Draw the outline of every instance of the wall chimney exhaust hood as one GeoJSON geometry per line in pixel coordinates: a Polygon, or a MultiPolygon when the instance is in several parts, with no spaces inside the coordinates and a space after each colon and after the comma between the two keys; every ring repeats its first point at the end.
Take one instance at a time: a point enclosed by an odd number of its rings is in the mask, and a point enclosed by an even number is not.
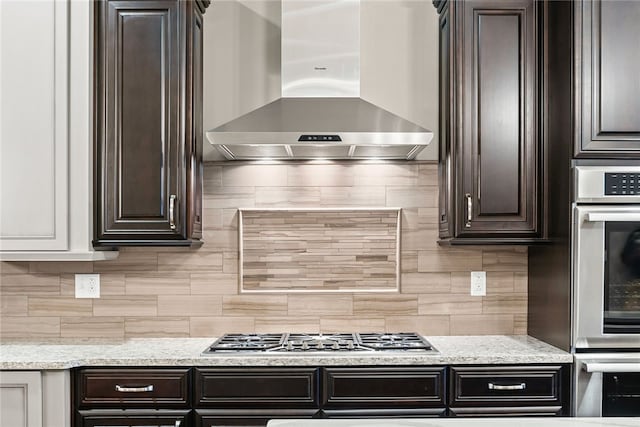
{"type": "Polygon", "coordinates": [[[433,138],[432,132],[360,98],[360,0],[283,0],[281,29],[282,67],[282,97],[268,104],[207,132],[207,139],[229,160],[293,159],[413,159],[433,138]]]}

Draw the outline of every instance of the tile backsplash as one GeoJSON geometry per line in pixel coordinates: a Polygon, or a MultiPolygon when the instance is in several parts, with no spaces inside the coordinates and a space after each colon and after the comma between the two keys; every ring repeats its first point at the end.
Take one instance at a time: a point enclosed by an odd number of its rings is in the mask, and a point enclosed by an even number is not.
{"type": "Polygon", "coordinates": [[[235,163],[210,163],[205,165],[204,212],[204,245],[198,250],[175,248],[123,248],[118,260],[94,262],[5,262],[0,264],[0,338],[96,337],[103,338],[185,336],[216,336],[226,332],[265,332],[414,331],[430,335],[499,334],[526,334],[527,286],[527,250],[523,247],[440,247],[437,243],[437,165],[429,162],[405,162],[371,163],[347,161],[327,164],[301,162],[280,164],[235,163]],[[316,293],[240,294],[238,283],[238,208],[336,207],[402,207],[401,264],[400,293],[316,293]],[[101,273],[101,299],[74,299],[74,273],[101,273]],[[487,270],[487,296],[471,297],[468,292],[470,271],[487,270]]]}

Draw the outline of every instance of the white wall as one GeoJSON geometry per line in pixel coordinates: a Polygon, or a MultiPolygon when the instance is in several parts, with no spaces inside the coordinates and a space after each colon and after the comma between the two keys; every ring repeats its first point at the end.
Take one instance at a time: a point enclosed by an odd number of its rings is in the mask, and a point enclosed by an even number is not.
{"type": "MultiPolygon", "coordinates": [[[[434,137],[432,144],[421,153],[418,160],[437,159],[438,91],[438,22],[436,10],[429,0],[361,0],[361,91],[362,97],[433,131],[434,137]]],[[[281,0],[214,0],[205,15],[204,47],[204,131],[213,128],[280,97],[280,24],[281,0]]],[[[205,139],[205,161],[222,159],[205,139]]]]}

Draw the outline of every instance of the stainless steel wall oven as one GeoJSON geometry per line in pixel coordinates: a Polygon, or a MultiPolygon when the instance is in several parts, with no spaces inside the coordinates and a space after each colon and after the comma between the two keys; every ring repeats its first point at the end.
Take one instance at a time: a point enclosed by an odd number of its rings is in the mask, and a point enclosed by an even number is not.
{"type": "Polygon", "coordinates": [[[573,227],[573,340],[576,357],[575,390],[575,410],[577,416],[640,416],[640,165],[631,165],[579,165],[574,168],[575,188],[573,227]]]}

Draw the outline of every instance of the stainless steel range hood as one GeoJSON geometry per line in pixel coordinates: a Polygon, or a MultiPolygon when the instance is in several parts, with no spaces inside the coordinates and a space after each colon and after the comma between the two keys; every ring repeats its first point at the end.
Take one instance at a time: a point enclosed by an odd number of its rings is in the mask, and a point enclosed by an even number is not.
{"type": "Polygon", "coordinates": [[[229,160],[283,159],[413,159],[433,138],[432,132],[360,98],[360,0],[282,0],[282,97],[268,104],[207,132],[208,140],[229,160]]]}

